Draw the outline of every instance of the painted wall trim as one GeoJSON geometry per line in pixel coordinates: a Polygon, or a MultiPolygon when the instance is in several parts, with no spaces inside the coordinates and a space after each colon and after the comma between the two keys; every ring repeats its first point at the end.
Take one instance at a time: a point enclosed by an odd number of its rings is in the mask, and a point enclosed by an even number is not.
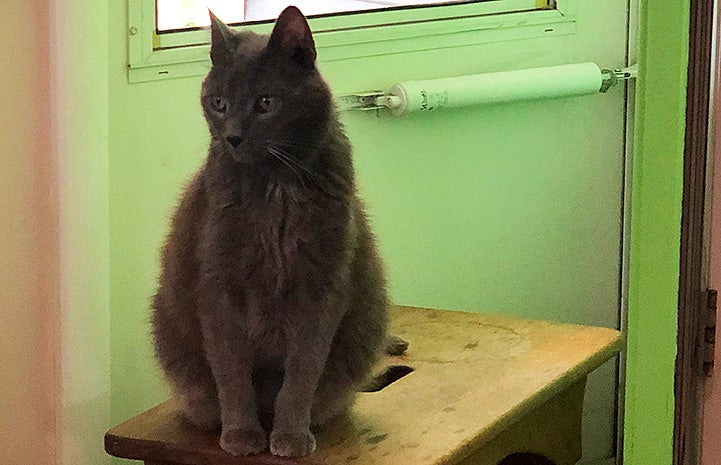
{"type": "MultiPolygon", "coordinates": [[[[522,1],[508,1],[432,6],[422,8],[372,12],[311,18],[309,22],[314,32],[316,45],[323,62],[328,62],[375,56],[466,46],[475,44],[573,34],[577,31],[573,8],[560,1],[556,7],[529,11],[513,3],[526,4],[522,1]]],[[[156,80],[205,75],[209,68],[207,30],[193,30],[159,34],[155,33],[155,3],[151,0],[131,0],[128,5],[128,80],[134,83],[156,80]]],[[[238,28],[264,34],[270,32],[273,23],[265,21],[242,26],[238,28]]]]}
{"type": "Polygon", "coordinates": [[[58,177],[60,220],[60,281],[62,385],[61,428],[62,442],[59,463],[64,465],[110,463],[102,447],[102,437],[109,425],[110,411],[110,350],[108,174],[108,19],[108,2],[49,0],[52,30],[52,97],[48,106],[53,120],[53,139],[58,177]]]}
{"type": "Polygon", "coordinates": [[[636,98],[636,128],[633,159],[633,194],[631,205],[627,371],[625,406],[624,458],[625,464],[671,464],[673,453],[674,401],[674,366],[676,351],[680,228],[681,218],[687,65],[688,61],[689,0],[654,2],[642,0],[640,13],[639,76],[636,98]]]}

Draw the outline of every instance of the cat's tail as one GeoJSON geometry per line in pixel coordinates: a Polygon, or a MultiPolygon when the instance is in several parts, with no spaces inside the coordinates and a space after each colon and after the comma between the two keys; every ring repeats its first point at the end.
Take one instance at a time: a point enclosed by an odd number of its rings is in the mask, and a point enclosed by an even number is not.
{"type": "MultiPolygon", "coordinates": [[[[376,392],[381,390],[387,386],[413,371],[413,368],[405,365],[390,365],[381,372],[376,375],[358,390],[361,392],[376,392]]],[[[396,336],[387,336],[385,343],[385,354],[392,356],[399,356],[404,354],[409,346],[408,342],[396,336]]]]}
{"type": "Polygon", "coordinates": [[[386,338],[385,345],[385,351],[386,355],[397,356],[403,355],[406,351],[408,347],[408,342],[404,340],[399,337],[391,335],[386,338]]]}

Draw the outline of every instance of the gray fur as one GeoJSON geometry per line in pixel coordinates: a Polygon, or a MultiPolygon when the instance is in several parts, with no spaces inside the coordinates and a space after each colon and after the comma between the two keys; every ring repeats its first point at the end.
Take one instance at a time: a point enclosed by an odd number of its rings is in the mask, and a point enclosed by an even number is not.
{"type": "Polygon", "coordinates": [[[383,347],[387,320],[386,282],[361,202],[356,193],[350,146],[337,117],[329,90],[316,68],[313,40],[303,15],[291,6],[280,15],[271,37],[235,32],[213,18],[211,58],[214,64],[203,84],[201,102],[212,136],[208,157],[182,193],[162,255],[162,271],[153,304],[152,322],[156,356],[189,422],[211,430],[222,425],[220,447],[234,455],[248,455],[268,450],[281,456],[303,456],[315,450],[315,439],[310,429],[343,412],[351,405],[354,393],[365,383],[383,347]]]}

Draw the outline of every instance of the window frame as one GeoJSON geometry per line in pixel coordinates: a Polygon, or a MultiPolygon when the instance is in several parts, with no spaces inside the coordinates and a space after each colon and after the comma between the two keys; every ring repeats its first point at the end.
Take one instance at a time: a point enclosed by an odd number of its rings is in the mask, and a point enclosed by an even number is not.
{"type": "MultiPolygon", "coordinates": [[[[482,43],[572,34],[576,31],[574,0],[535,0],[536,10],[518,9],[526,0],[493,0],[480,3],[464,3],[441,5],[428,5],[313,16],[309,18],[318,51],[319,61],[327,62],[379,55],[455,47],[482,43]]],[[[197,29],[156,33],[155,0],[128,0],[128,80],[132,83],[183,77],[200,76],[206,74],[209,68],[209,35],[206,29],[197,29]]],[[[258,33],[269,33],[273,25],[272,21],[262,21],[233,26],[240,30],[251,30],[258,33]]]]}

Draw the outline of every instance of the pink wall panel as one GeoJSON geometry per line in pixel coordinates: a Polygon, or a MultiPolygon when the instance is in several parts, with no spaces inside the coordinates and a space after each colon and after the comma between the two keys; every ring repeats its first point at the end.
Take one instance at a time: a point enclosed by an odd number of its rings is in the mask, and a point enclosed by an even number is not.
{"type": "Polygon", "coordinates": [[[3,329],[0,345],[0,454],[3,464],[55,464],[59,446],[57,428],[60,399],[59,384],[59,357],[58,226],[54,161],[53,157],[50,108],[51,90],[51,58],[49,52],[49,22],[50,0],[11,0],[2,3],[3,26],[0,30],[0,115],[0,258],[0,319],[3,329]]]}

